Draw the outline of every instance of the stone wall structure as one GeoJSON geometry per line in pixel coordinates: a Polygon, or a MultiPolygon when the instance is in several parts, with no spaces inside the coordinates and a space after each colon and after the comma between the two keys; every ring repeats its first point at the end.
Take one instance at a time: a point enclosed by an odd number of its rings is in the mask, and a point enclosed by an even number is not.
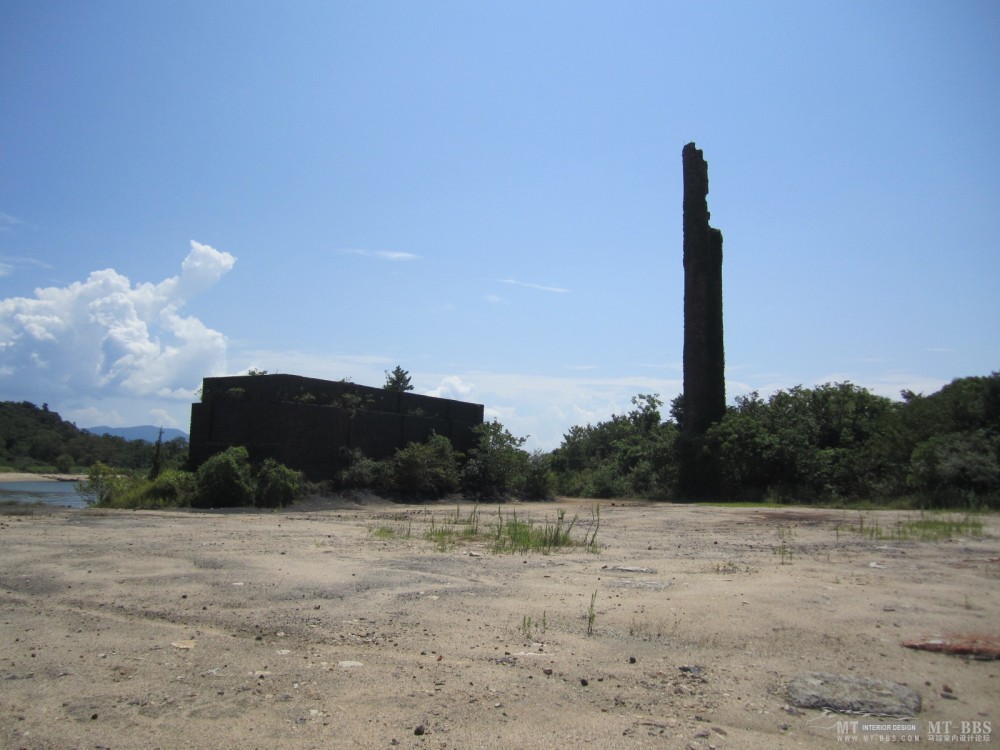
{"type": "Polygon", "coordinates": [[[356,450],[373,459],[390,458],[398,449],[412,442],[422,442],[435,433],[449,438],[456,450],[465,452],[475,445],[474,427],[483,423],[483,405],[364,386],[342,381],[330,381],[291,375],[280,374],[204,378],[201,402],[192,405],[190,437],[190,464],[195,469],[212,455],[233,446],[246,446],[254,463],[270,457],[305,474],[311,480],[333,479],[347,464],[348,451],[356,450]]]}
{"type": "Polygon", "coordinates": [[[722,272],[722,232],[711,226],[707,202],[709,187],[707,162],[694,143],[689,143],[682,150],[684,191],[683,210],[683,264],[685,273],[682,431],[687,447],[681,469],[681,491],[688,496],[707,496],[713,493],[713,468],[700,449],[700,441],[709,427],[722,419],[725,413],[725,367],[723,329],[722,272]]]}

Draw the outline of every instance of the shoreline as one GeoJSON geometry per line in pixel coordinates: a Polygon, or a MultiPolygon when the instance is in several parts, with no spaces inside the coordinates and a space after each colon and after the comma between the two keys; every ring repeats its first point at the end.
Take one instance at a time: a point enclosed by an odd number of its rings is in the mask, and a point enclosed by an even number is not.
{"type": "Polygon", "coordinates": [[[75,482],[87,479],[85,474],[60,474],[59,473],[35,474],[24,472],[0,472],[0,483],[27,482],[44,482],[48,481],[57,482],[75,482]]]}

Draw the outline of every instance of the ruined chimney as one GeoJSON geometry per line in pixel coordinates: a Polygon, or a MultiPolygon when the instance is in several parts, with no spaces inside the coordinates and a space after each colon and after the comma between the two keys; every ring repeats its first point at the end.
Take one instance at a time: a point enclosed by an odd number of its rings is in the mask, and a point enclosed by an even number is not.
{"type": "Polygon", "coordinates": [[[682,431],[689,449],[686,469],[682,466],[682,492],[691,495],[709,495],[716,483],[713,468],[706,461],[700,448],[701,439],[710,426],[722,419],[725,412],[725,393],[722,291],[722,233],[709,225],[710,215],[707,205],[708,184],[708,166],[702,151],[690,142],[682,150],[684,190],[683,211],[683,262],[685,273],[683,379],[683,408],[682,431]]]}

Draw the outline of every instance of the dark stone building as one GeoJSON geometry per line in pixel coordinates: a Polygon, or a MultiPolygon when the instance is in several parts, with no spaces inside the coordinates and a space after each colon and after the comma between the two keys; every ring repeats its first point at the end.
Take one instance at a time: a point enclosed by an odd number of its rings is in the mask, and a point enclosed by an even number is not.
{"type": "Polygon", "coordinates": [[[709,427],[722,419],[725,413],[725,390],[722,285],[722,233],[709,225],[710,215],[707,205],[707,195],[709,191],[708,166],[702,151],[690,142],[682,150],[684,190],[683,215],[683,263],[685,274],[684,319],[683,386],[681,492],[692,498],[712,496],[717,488],[716,473],[710,460],[701,449],[702,438],[709,427]]]}
{"type": "Polygon", "coordinates": [[[373,459],[390,458],[396,450],[412,442],[422,442],[435,433],[449,438],[456,450],[464,452],[475,445],[474,427],[483,423],[484,405],[387,390],[340,381],[329,381],[292,375],[255,375],[203,379],[202,401],[192,405],[190,440],[190,463],[194,469],[214,454],[233,446],[245,446],[255,463],[269,457],[302,472],[311,480],[331,479],[347,464],[348,451],[356,450],[373,459]]]}

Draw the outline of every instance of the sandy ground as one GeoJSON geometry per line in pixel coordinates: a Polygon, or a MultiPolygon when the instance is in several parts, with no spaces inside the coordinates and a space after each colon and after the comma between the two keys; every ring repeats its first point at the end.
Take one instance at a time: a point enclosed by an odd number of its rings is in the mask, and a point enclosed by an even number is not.
{"type": "MultiPolygon", "coordinates": [[[[430,528],[452,528],[457,506],[315,501],[280,512],[195,513],[8,508],[0,518],[0,742],[3,748],[242,748],[822,748],[839,746],[835,720],[854,718],[788,708],[784,685],[800,672],[821,671],[891,680],[912,686],[922,694],[921,735],[928,721],[1000,723],[1000,663],[906,649],[901,641],[944,631],[1000,634],[1000,517],[985,517],[985,535],[939,542],[873,540],[858,533],[859,512],[602,503],[596,552],[579,548],[550,554],[497,555],[485,539],[440,548],[422,535],[430,528]]],[[[592,521],[592,501],[505,505],[502,513],[553,521],[558,510],[581,519],[574,533],[580,538],[592,521]]],[[[904,513],[864,513],[866,526],[893,529],[904,513]]],[[[480,508],[480,528],[494,523],[497,506],[480,508]]],[[[465,521],[473,506],[457,511],[465,521]]]]}

